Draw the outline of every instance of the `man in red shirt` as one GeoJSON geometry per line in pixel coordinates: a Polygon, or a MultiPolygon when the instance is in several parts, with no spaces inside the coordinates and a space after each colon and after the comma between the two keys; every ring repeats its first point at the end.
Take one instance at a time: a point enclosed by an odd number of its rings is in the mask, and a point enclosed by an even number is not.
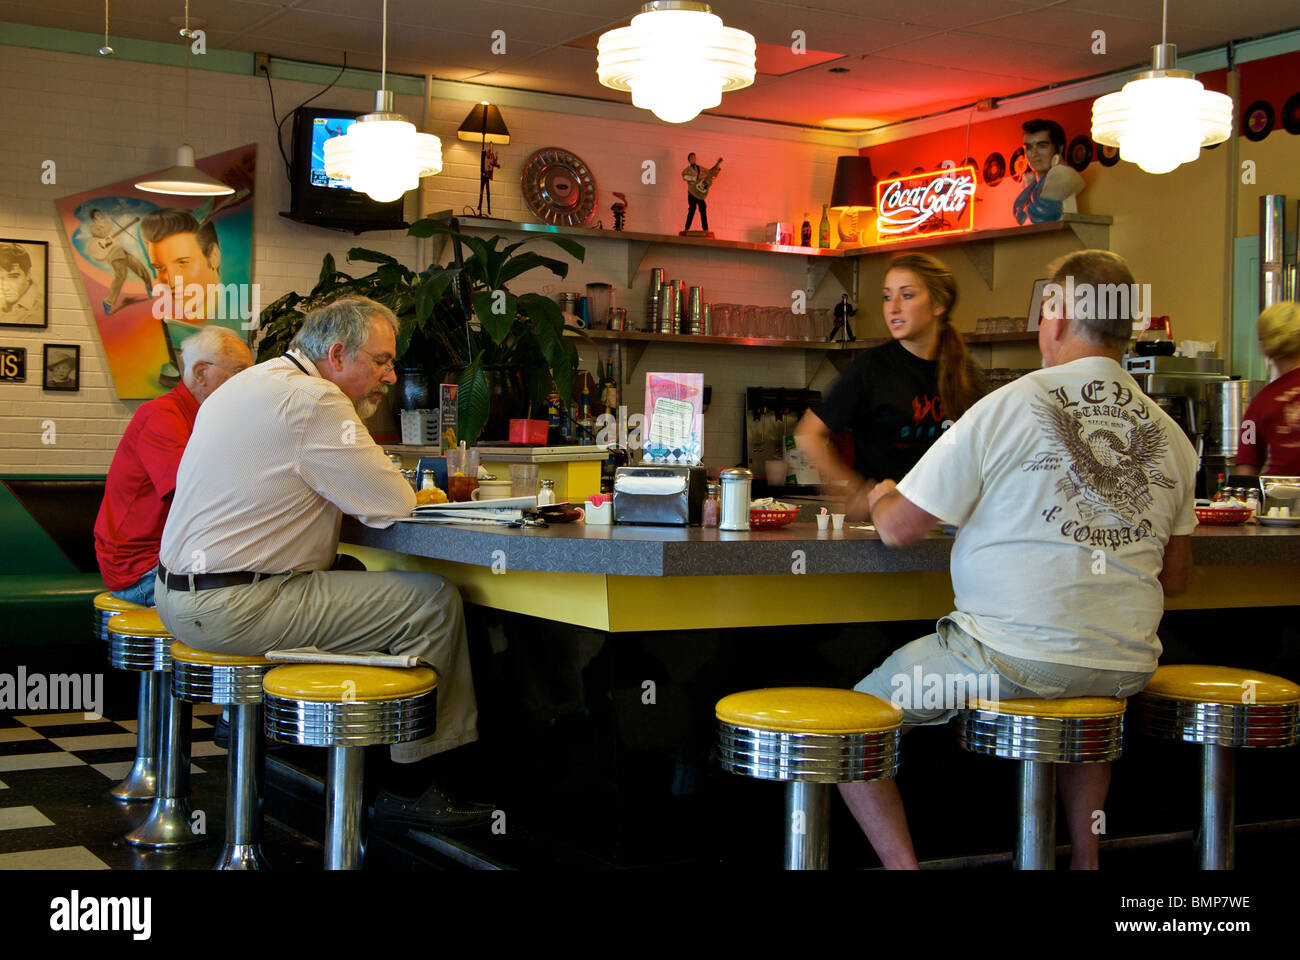
{"type": "Polygon", "coordinates": [[[1261,349],[1277,368],[1279,375],[1252,400],[1243,419],[1234,474],[1255,476],[1261,473],[1280,475],[1300,475],[1300,303],[1285,300],[1264,310],[1258,319],[1258,332],[1261,349]]]}
{"type": "Polygon", "coordinates": [[[238,334],[228,328],[210,325],[184,341],[181,349],[184,369],[182,382],[169,392],[142,405],[133,416],[117,448],[107,476],[105,496],[94,527],[96,552],[103,580],[114,597],[147,606],[154,605],[154,583],[160,542],[175,486],[177,470],[202,402],[227,380],[252,364],[251,352],[238,334]]]}

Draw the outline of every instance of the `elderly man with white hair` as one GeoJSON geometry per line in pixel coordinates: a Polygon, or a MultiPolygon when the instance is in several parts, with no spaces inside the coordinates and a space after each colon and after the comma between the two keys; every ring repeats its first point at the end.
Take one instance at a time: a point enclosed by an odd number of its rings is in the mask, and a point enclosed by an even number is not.
{"type": "Polygon", "coordinates": [[[176,497],[162,538],[157,589],[158,614],[175,638],[204,651],[248,655],[309,645],[336,652],[384,651],[418,657],[438,672],[436,733],[426,739],[393,745],[375,808],[377,819],[394,826],[453,829],[488,823],[493,806],[452,800],[433,780],[447,772],[441,754],[477,739],[477,712],[462,603],[456,587],[436,574],[408,571],[369,572],[333,569],[343,512],[378,528],[408,516],[415,505],[415,493],[363,426],[395,379],[397,320],[387,307],[363,297],[343,297],[309,313],[285,355],[259,364],[239,377],[239,389],[226,391],[201,411],[178,473],[176,497]]]}
{"type": "Polygon", "coordinates": [[[107,477],[105,495],[94,526],[95,547],[102,578],[114,597],[150,607],[154,602],[155,571],[162,534],[176,485],[177,471],[200,407],[226,381],[252,364],[251,352],[239,335],[230,329],[211,324],[182,343],[183,381],[169,392],[140,406],[128,425],[114,455],[107,477]]]}

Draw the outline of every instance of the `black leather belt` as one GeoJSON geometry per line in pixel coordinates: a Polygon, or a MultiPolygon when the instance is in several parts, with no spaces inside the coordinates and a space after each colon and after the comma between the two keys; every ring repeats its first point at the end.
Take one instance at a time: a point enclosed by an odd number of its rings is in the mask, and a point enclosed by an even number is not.
{"type": "Polygon", "coordinates": [[[250,584],[257,581],[284,575],[247,572],[233,572],[209,574],[177,574],[169,571],[159,562],[158,569],[160,578],[169,589],[190,591],[192,577],[194,590],[203,590],[238,585],[250,584]]]}

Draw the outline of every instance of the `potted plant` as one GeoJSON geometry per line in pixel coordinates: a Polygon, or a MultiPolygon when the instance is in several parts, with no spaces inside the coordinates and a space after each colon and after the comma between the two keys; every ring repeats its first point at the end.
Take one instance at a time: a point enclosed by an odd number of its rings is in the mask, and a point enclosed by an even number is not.
{"type": "MultiPolygon", "coordinates": [[[[544,409],[548,393],[569,397],[578,360],[577,348],[563,337],[563,315],[555,302],[540,293],[512,294],[506,284],[528,271],[543,267],[562,279],[568,274],[568,263],[530,251],[519,251],[525,240],[500,246],[504,238],[483,239],[462,234],[452,222],[424,218],[410,226],[409,234],[422,238],[441,233],[451,236],[457,261],[461,260],[461,243],[471,252],[462,264],[432,265],[416,273],[389,255],[357,247],[349,251],[348,260],[378,263],[374,272],[358,278],[339,271],[331,255],[325,256],[317,285],[307,294],[287,293],[262,311],[259,361],[282,354],[309,311],[346,294],[367,296],[391,308],[400,322],[396,356],[403,366],[423,368],[432,383],[449,371],[456,371],[458,386],[458,437],[469,443],[477,442],[491,416],[495,391],[498,404],[511,402],[512,383],[516,383],[518,409],[504,411],[515,417],[544,409]]],[[[565,237],[546,237],[581,262],[585,257],[584,247],[565,237]]]]}

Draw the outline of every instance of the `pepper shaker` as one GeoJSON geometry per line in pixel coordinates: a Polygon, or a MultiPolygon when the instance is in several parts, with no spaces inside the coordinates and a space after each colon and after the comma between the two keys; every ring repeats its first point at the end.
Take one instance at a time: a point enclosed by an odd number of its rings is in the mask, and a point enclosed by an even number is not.
{"type": "Polygon", "coordinates": [[[719,530],[750,530],[749,511],[753,474],[746,468],[734,467],[720,471],[719,476],[722,492],[719,530]]]}

